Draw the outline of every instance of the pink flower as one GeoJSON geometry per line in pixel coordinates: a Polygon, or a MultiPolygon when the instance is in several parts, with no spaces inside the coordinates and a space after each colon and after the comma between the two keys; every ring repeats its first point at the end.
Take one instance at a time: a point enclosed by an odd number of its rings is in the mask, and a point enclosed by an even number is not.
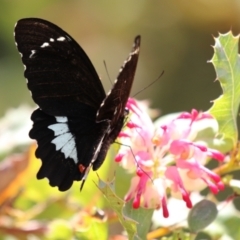
{"type": "Polygon", "coordinates": [[[130,115],[129,120],[119,137],[124,145],[121,146],[115,160],[120,163],[122,167],[135,174],[131,182],[129,190],[125,197],[126,202],[133,199],[133,208],[143,207],[148,208],[162,209],[164,218],[168,216],[166,189],[170,189],[172,196],[183,200],[188,208],[192,207],[190,195],[191,191],[198,191],[208,186],[213,193],[216,193],[224,187],[220,177],[208,168],[204,166],[211,157],[222,162],[225,156],[217,150],[209,148],[207,143],[202,139],[195,140],[199,131],[198,124],[203,121],[215,121],[210,114],[199,112],[195,109],[190,113],[182,113],[161,125],[156,128],[153,123],[147,112],[147,105],[130,98],[127,103],[127,107],[130,111],[130,115]],[[196,182],[199,184],[191,184],[196,182]]]}

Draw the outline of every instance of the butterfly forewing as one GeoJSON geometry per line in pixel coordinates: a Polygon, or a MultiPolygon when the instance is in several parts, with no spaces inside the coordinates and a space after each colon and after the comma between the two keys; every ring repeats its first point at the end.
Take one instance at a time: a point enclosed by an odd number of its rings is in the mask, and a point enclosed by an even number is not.
{"type": "Polygon", "coordinates": [[[45,20],[33,18],[19,20],[15,27],[15,36],[16,44],[21,56],[25,69],[24,74],[27,80],[28,87],[32,94],[33,100],[38,104],[39,108],[33,112],[31,118],[33,122],[33,126],[29,133],[30,138],[37,140],[38,146],[36,152],[36,157],[42,159],[42,165],[37,175],[38,180],[47,177],[51,186],[58,186],[60,191],[64,191],[70,188],[74,181],[85,180],[91,167],[95,170],[99,168],[104,160],[110,146],[116,139],[124,123],[124,119],[126,114],[125,107],[131,88],[138,58],[140,43],[140,36],[136,37],[133,49],[128,58],[121,69],[119,74],[111,91],[106,95],[100,80],[91,62],[85,52],[75,41],[75,40],[59,27],[45,20]]]}
{"type": "Polygon", "coordinates": [[[104,160],[110,145],[114,142],[122,128],[124,124],[126,113],[125,107],[130,93],[137,65],[139,55],[140,45],[140,40],[141,40],[140,36],[137,36],[134,41],[134,44],[132,50],[120,70],[118,76],[115,81],[113,88],[111,89],[102,103],[97,113],[97,123],[105,120],[109,120],[110,125],[109,130],[105,136],[103,140],[102,149],[96,160],[93,165],[93,171],[99,168],[104,160]]]}
{"type": "Polygon", "coordinates": [[[42,110],[51,115],[78,115],[80,110],[86,105],[93,107],[97,111],[101,103],[105,97],[105,93],[100,80],[91,62],[84,51],[75,41],[75,40],[60,28],[50,22],[40,19],[29,18],[31,19],[23,19],[17,22],[15,29],[15,38],[19,52],[21,53],[23,63],[25,66],[25,76],[28,82],[28,87],[32,94],[34,101],[39,105],[42,110]]]}

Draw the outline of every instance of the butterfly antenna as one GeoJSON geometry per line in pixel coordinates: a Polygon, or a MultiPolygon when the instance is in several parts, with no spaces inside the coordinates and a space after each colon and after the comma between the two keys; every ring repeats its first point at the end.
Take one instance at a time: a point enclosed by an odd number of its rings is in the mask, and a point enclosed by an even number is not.
{"type": "Polygon", "coordinates": [[[161,71],[163,72],[159,75],[160,76],[156,78],[158,79],[156,79],[148,85],[147,86],[143,88],[132,96],[135,97],[136,96],[143,91],[148,88],[160,79],[164,73],[164,71],[161,71]]]}
{"type": "Polygon", "coordinates": [[[106,72],[110,83],[111,83],[112,86],[113,84],[110,77],[107,66],[105,59],[104,61],[103,61],[106,72]]]}

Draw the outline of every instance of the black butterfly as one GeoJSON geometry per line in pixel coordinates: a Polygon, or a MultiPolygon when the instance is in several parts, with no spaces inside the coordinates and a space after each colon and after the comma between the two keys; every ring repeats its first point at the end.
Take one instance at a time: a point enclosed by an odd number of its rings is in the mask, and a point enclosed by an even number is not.
{"type": "Polygon", "coordinates": [[[122,67],[111,91],[106,95],[97,73],[88,57],[84,51],[75,40],[59,27],[45,20],[34,18],[20,19],[15,26],[15,39],[17,47],[22,59],[25,69],[24,75],[27,80],[28,87],[32,94],[32,98],[39,107],[32,115],[33,126],[29,134],[30,138],[37,140],[38,146],[36,153],[36,157],[42,159],[42,165],[36,177],[40,179],[47,177],[51,186],[58,186],[60,191],[64,191],[70,188],[74,180],[83,180],[82,186],[91,167],[96,170],[101,166],[105,158],[110,145],[114,142],[123,126],[127,111],[125,108],[130,92],[138,60],[140,44],[140,36],[135,37],[133,49],[122,67]]]}

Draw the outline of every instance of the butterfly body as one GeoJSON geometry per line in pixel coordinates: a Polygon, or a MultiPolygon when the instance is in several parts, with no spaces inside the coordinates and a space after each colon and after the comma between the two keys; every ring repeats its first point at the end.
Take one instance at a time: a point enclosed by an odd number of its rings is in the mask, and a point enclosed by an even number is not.
{"type": "Polygon", "coordinates": [[[138,59],[140,43],[140,36],[136,37],[133,49],[122,67],[111,91],[106,95],[101,82],[90,60],[84,51],[73,38],[60,28],[53,24],[45,20],[34,18],[23,19],[18,21],[15,27],[15,38],[17,47],[25,67],[24,75],[27,80],[27,84],[33,99],[39,108],[34,111],[31,117],[33,122],[33,126],[29,134],[30,138],[37,140],[38,146],[36,153],[36,157],[42,159],[42,165],[37,175],[38,180],[47,177],[51,186],[57,186],[61,192],[69,189],[74,181],[85,180],[87,174],[91,167],[96,170],[100,167],[104,160],[110,146],[116,139],[123,126],[126,115],[125,107],[129,96],[138,59]]]}

